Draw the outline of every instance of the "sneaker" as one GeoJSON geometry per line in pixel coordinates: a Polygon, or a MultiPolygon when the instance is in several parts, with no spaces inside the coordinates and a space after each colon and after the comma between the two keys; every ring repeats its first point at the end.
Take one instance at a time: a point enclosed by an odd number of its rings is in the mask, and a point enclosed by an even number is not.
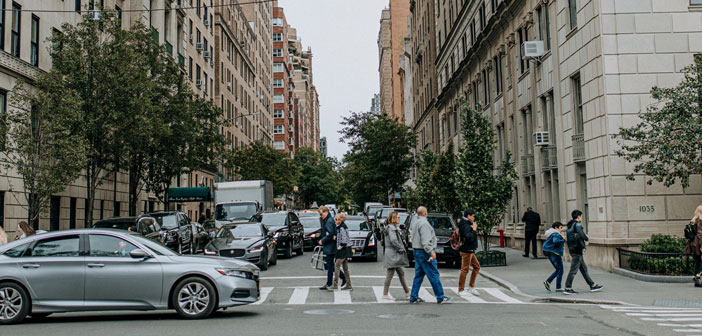
{"type": "Polygon", "coordinates": [[[345,278],[342,280],[341,287],[345,287],[347,282],[345,278]]]}
{"type": "Polygon", "coordinates": [[[554,291],[559,292],[564,292],[564,289],[560,288],[558,288],[554,291]]]}
{"type": "Polygon", "coordinates": [[[476,296],[480,296],[480,294],[477,289],[473,288],[469,288],[468,293],[473,295],[476,296]]]}
{"type": "Polygon", "coordinates": [[[410,300],[409,303],[412,304],[424,303],[426,301],[421,298],[417,298],[416,300],[410,300]]]}
{"type": "Polygon", "coordinates": [[[394,298],[392,296],[388,295],[383,295],[382,299],[385,300],[394,301],[394,298]]]}
{"type": "Polygon", "coordinates": [[[412,294],[408,292],[407,294],[406,292],[406,299],[409,300],[411,295],[412,294]]]}
{"type": "Polygon", "coordinates": [[[327,290],[328,288],[329,287],[325,285],[318,288],[321,290],[327,290]]]}
{"type": "Polygon", "coordinates": [[[590,292],[597,292],[602,290],[603,288],[603,286],[598,284],[593,285],[590,289],[590,292]]]}
{"type": "Polygon", "coordinates": [[[461,296],[467,296],[469,295],[469,291],[467,290],[463,290],[459,292],[458,295],[461,296]]]}
{"type": "Polygon", "coordinates": [[[353,288],[349,286],[345,286],[340,289],[343,290],[353,291],[353,288]]]}
{"type": "Polygon", "coordinates": [[[546,289],[546,290],[550,292],[551,291],[550,284],[549,282],[545,281],[543,283],[546,289]]]}
{"type": "Polygon", "coordinates": [[[451,303],[452,299],[449,297],[445,297],[440,301],[436,303],[441,304],[446,304],[451,303]]]}
{"type": "Polygon", "coordinates": [[[566,295],[570,295],[577,294],[577,292],[572,289],[567,288],[562,292],[566,295]]]}
{"type": "Polygon", "coordinates": [[[331,286],[326,289],[329,291],[334,291],[338,289],[338,287],[336,286],[331,286]]]}

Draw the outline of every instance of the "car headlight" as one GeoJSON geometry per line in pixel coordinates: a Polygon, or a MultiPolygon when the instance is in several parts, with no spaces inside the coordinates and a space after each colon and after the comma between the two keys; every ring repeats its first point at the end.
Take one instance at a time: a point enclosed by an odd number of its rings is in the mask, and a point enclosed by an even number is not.
{"type": "Polygon", "coordinates": [[[309,238],[313,238],[312,239],[316,237],[316,235],[317,234],[313,233],[309,235],[309,238]]]}
{"type": "Polygon", "coordinates": [[[259,252],[263,251],[264,247],[263,244],[262,246],[256,247],[249,250],[248,251],[248,252],[253,253],[259,252]]]}
{"type": "Polygon", "coordinates": [[[369,242],[368,246],[371,247],[375,245],[375,240],[373,236],[370,236],[369,242]]]}
{"type": "Polygon", "coordinates": [[[254,273],[247,271],[229,268],[217,268],[216,271],[221,274],[227,276],[231,276],[243,278],[248,279],[253,279],[253,277],[254,273]]]}
{"type": "Polygon", "coordinates": [[[217,251],[210,246],[206,246],[204,250],[204,254],[207,255],[216,255],[217,253],[217,251]]]}

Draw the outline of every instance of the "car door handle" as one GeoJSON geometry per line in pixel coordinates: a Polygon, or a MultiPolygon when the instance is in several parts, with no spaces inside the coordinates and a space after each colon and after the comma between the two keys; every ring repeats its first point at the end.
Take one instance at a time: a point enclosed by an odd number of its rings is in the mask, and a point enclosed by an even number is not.
{"type": "Polygon", "coordinates": [[[104,264],[90,263],[92,264],[88,264],[88,267],[91,268],[101,268],[105,266],[104,264]]]}
{"type": "Polygon", "coordinates": [[[35,269],[40,267],[40,265],[38,264],[23,264],[22,267],[26,269],[35,269]]]}

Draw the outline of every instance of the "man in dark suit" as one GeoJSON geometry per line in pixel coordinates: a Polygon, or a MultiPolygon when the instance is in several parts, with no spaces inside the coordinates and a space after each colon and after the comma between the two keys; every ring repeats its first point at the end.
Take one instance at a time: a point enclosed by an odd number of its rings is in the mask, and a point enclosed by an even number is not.
{"type": "MultiPolygon", "coordinates": [[[[323,251],[325,258],[325,267],[327,271],[327,280],[325,285],[319,288],[321,290],[327,290],[327,288],[332,286],[334,277],[335,263],[337,248],[337,243],[336,239],[337,233],[337,228],[333,216],[331,216],[327,207],[323,206],[319,208],[319,210],[322,220],[322,226],[321,237],[319,244],[323,246],[323,251]]],[[[345,274],[341,271],[340,278],[342,281],[342,288],[346,283],[345,274]]]]}
{"type": "Polygon", "coordinates": [[[523,257],[529,257],[529,246],[531,242],[533,258],[537,258],[537,244],[536,240],[539,230],[541,222],[540,215],[536,212],[530,207],[528,207],[527,210],[523,216],[522,220],[525,224],[525,248],[523,257]]]}

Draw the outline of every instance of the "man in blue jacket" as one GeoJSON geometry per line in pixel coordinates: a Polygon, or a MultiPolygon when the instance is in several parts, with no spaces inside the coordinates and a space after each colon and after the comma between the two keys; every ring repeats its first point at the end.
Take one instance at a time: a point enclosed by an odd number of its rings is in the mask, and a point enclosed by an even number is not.
{"type": "MultiPolygon", "coordinates": [[[[323,222],[321,233],[322,238],[320,239],[319,244],[323,246],[323,252],[325,256],[325,265],[327,272],[327,280],[325,285],[319,288],[321,290],[326,290],[333,285],[334,272],[337,247],[336,239],[337,233],[336,225],[333,217],[329,213],[329,209],[323,205],[319,210],[323,222]]],[[[345,286],[346,282],[345,274],[342,271],[339,276],[342,281],[341,287],[345,286]]]]}
{"type": "Polygon", "coordinates": [[[572,289],[572,283],[577,272],[580,271],[590,288],[590,292],[596,292],[602,290],[603,286],[597,284],[590,278],[588,270],[584,260],[584,252],[588,238],[584,231],[581,223],[582,221],[582,212],[579,210],[574,210],[571,215],[572,219],[567,226],[567,241],[570,254],[572,258],[570,270],[566,280],[564,294],[569,295],[578,293],[572,289]]]}

